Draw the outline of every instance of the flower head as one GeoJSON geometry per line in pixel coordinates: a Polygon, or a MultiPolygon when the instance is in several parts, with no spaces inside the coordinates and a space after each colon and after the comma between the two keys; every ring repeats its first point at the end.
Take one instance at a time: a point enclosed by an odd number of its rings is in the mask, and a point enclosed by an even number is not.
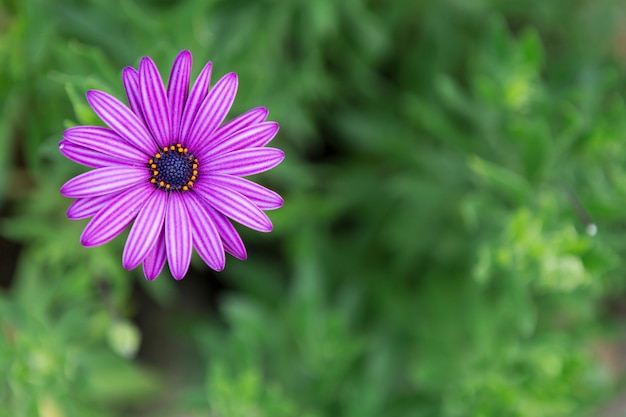
{"type": "Polygon", "coordinates": [[[87,100],[95,112],[108,127],[78,126],[65,131],[58,148],[69,159],[94,169],[73,178],[62,186],[61,192],[65,197],[76,198],[66,213],[71,220],[92,217],[79,239],[87,247],[102,245],[115,237],[134,221],[123,251],[122,264],[128,270],[143,264],[144,275],[150,280],[158,277],[167,259],[173,278],[182,279],[188,270],[193,246],[204,261],[214,270],[223,270],[225,263],[225,251],[242,260],[247,256],[244,244],[229,219],[261,232],[271,232],[272,224],[264,211],[282,207],[283,200],[278,194],[243,177],[269,170],[283,161],[284,153],[278,149],[266,147],[280,129],[276,122],[266,121],[268,110],[259,106],[221,125],[235,98],[238,83],[236,73],[226,74],[209,90],[212,63],[206,64],[190,91],[190,76],[192,57],[189,51],[182,51],[175,59],[166,90],[153,60],[147,57],[142,58],[138,70],[128,67],[123,70],[122,77],[128,100],[129,107],[105,92],[93,90],[87,92],[87,100]]]}

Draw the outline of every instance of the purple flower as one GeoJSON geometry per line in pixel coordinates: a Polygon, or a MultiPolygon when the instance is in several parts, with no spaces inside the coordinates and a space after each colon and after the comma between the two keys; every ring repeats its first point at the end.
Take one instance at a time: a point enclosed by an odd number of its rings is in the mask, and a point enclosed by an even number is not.
{"type": "Polygon", "coordinates": [[[278,132],[278,123],[266,121],[268,110],[258,106],[220,126],[230,109],[235,97],[238,83],[236,73],[226,74],[209,90],[212,63],[208,62],[189,91],[192,53],[183,50],[174,61],[166,91],[154,62],[148,57],[142,58],[138,71],[131,67],[124,68],[122,76],[130,108],[105,92],[93,90],[87,92],[87,102],[108,127],[78,126],[65,131],[58,148],[69,159],[95,169],[77,176],[63,185],[61,192],[65,197],[76,198],[66,213],[71,220],[93,217],[83,231],[80,241],[86,247],[102,245],[115,237],[134,221],[123,251],[122,264],[128,270],[142,264],[145,277],[151,281],[159,275],[166,261],[174,278],[182,279],[188,270],[193,246],[204,261],[214,270],[223,270],[225,263],[225,251],[242,260],[247,256],[245,246],[228,218],[260,232],[271,232],[272,224],[264,211],[282,207],[283,201],[279,194],[241,177],[259,173],[273,168],[283,160],[284,154],[280,149],[265,147],[278,132]]]}

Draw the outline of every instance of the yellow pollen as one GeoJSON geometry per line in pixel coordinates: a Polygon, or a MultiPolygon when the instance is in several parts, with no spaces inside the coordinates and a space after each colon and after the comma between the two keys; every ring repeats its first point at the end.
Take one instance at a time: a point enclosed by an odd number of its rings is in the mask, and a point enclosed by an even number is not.
{"type": "Polygon", "coordinates": [[[187,183],[189,187],[192,187],[194,183],[192,182],[194,181],[190,181],[187,183]]]}
{"type": "Polygon", "coordinates": [[[153,164],[154,162],[153,158],[152,160],[151,158],[149,161],[149,164],[153,164]]]}
{"type": "Polygon", "coordinates": [[[171,150],[175,150],[177,148],[173,145],[171,146],[170,147],[171,150]]]}
{"type": "Polygon", "coordinates": [[[186,185],[181,188],[185,191],[188,191],[189,189],[186,185]]]}
{"type": "Polygon", "coordinates": [[[178,148],[178,152],[181,153],[183,152],[183,148],[178,148]]]}
{"type": "Polygon", "coordinates": [[[168,189],[170,188],[170,184],[166,184],[165,188],[168,189]]]}
{"type": "Polygon", "coordinates": [[[188,152],[188,148],[184,148],[184,152],[187,153],[188,152]]]}
{"type": "Polygon", "coordinates": [[[179,143],[178,144],[177,142],[176,147],[180,147],[179,148],[183,146],[179,143]]]}
{"type": "Polygon", "coordinates": [[[150,182],[151,180],[151,183],[155,184],[153,183],[156,183],[156,179],[155,178],[151,178],[150,182]]]}
{"type": "Polygon", "coordinates": [[[151,163],[151,167],[152,169],[156,169],[157,165],[153,163],[151,163]]]}
{"type": "Polygon", "coordinates": [[[194,169],[192,173],[195,177],[196,176],[198,175],[198,171],[194,169]]]}
{"type": "Polygon", "coordinates": [[[198,164],[193,164],[192,167],[194,169],[198,168],[198,164]]]}
{"type": "Polygon", "coordinates": [[[191,177],[191,180],[194,181],[198,178],[194,175],[194,176],[191,177]]]}
{"type": "Polygon", "coordinates": [[[166,184],[165,183],[164,181],[160,181],[159,186],[162,187],[166,184]]]}
{"type": "Polygon", "coordinates": [[[153,172],[154,177],[155,175],[156,177],[159,173],[159,171],[155,170],[153,172]]]}
{"type": "Polygon", "coordinates": [[[168,147],[164,147],[163,150],[165,152],[169,151],[168,150],[168,147]]]}
{"type": "Polygon", "coordinates": [[[161,154],[159,153],[158,153],[154,156],[158,159],[161,158],[161,154]]]}

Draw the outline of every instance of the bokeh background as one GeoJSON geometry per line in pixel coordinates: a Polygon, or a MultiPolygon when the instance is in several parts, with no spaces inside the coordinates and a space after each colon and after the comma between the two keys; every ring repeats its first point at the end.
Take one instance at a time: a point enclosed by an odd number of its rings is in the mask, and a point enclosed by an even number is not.
{"type": "Polygon", "coordinates": [[[157,0],[0,0],[0,417],[200,416],[221,417],[495,417],[626,416],[626,320],[626,2],[614,0],[256,0],[157,0]],[[269,214],[276,228],[266,235],[239,228],[250,253],[245,263],[228,256],[226,270],[215,274],[195,256],[188,277],[177,283],[165,272],[155,282],[146,282],[140,270],[126,271],[120,266],[124,235],[102,247],[85,249],[78,242],[85,221],[68,221],[64,213],[70,201],[59,196],[59,186],[85,169],[60,156],[56,146],[66,126],[100,123],[83,98],[88,89],[97,88],[124,98],[120,70],[149,54],[165,76],[180,49],[192,50],[195,76],[208,59],[214,62],[214,79],[233,70],[240,75],[240,90],[230,117],[256,106],[266,106],[282,128],[272,145],[285,150],[286,160],[277,168],[254,179],[284,195],[285,206],[269,214]]]}

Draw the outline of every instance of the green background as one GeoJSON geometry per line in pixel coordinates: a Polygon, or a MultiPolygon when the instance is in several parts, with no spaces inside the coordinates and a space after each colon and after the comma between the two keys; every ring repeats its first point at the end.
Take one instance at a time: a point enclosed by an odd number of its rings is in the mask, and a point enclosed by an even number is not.
{"type": "Polygon", "coordinates": [[[613,0],[499,0],[190,0],[186,1],[108,0],[1,0],[0,11],[0,416],[408,417],[482,417],[621,416],[626,354],[626,105],[626,5],[613,0]],[[245,263],[228,256],[225,271],[215,274],[195,256],[188,277],[177,283],[167,273],[148,283],[139,269],[125,272],[120,263],[125,234],[103,247],[85,249],[78,242],[85,221],[66,220],[68,201],[59,194],[61,184],[86,169],[64,158],[56,148],[66,126],[99,123],[83,97],[87,89],[98,88],[123,99],[121,69],[151,55],[166,78],[175,55],[188,48],[194,55],[194,77],[208,59],[214,63],[214,79],[232,70],[239,74],[239,92],[230,117],[262,105],[282,127],[271,145],[285,150],[286,159],[279,167],[253,179],[281,193],[285,207],[269,213],[275,230],[267,235],[239,228],[250,255],[245,263]]]}

